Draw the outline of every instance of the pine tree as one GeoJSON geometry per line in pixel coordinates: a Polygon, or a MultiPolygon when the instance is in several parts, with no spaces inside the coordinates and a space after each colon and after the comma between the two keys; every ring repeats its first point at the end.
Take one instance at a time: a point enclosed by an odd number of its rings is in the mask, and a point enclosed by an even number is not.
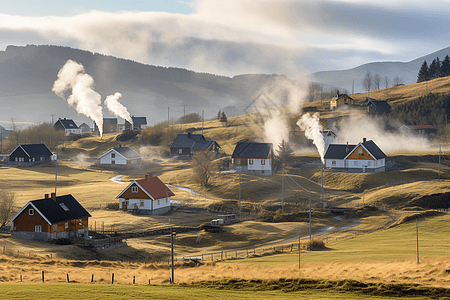
{"type": "Polygon", "coordinates": [[[221,111],[220,109],[217,116],[217,120],[220,120],[221,116],[221,111]]]}
{"type": "Polygon", "coordinates": [[[220,118],[220,123],[221,121],[223,125],[226,125],[227,123],[227,117],[224,111],[222,111],[220,118]]]}
{"type": "Polygon", "coordinates": [[[278,148],[276,151],[276,157],[279,162],[280,163],[285,165],[289,163],[292,159],[292,155],[293,151],[290,147],[289,143],[282,139],[282,141],[278,144],[278,148]]]}
{"type": "Polygon", "coordinates": [[[441,77],[443,77],[450,76],[450,59],[448,55],[447,54],[441,64],[441,77]]]}
{"type": "Polygon", "coordinates": [[[433,60],[429,67],[429,79],[434,79],[439,77],[440,69],[440,63],[438,58],[433,60]]]}
{"type": "Polygon", "coordinates": [[[417,83],[429,80],[429,71],[426,60],[425,60],[422,65],[419,71],[417,79],[417,83]]]}

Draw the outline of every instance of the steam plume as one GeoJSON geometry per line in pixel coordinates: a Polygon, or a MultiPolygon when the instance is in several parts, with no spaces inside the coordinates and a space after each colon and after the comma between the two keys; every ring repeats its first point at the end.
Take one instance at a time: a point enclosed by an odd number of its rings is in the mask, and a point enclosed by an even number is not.
{"type": "Polygon", "coordinates": [[[85,73],[84,66],[69,59],[57,74],[58,79],[54,83],[52,90],[57,95],[63,99],[65,99],[65,92],[70,89],[72,90],[72,94],[67,99],[68,104],[76,109],[76,111],[92,119],[97,124],[101,137],[103,130],[103,116],[101,104],[101,96],[93,90],[94,82],[93,78],[89,75],[85,73]]]}
{"type": "Polygon", "coordinates": [[[320,114],[316,113],[312,115],[308,113],[303,115],[301,119],[296,123],[301,129],[305,131],[305,136],[313,141],[313,143],[317,148],[323,164],[324,162],[324,157],[325,145],[323,135],[319,132],[323,129],[319,122],[319,115],[320,114]]]}
{"type": "Polygon", "coordinates": [[[110,112],[126,120],[132,124],[132,120],[128,111],[127,112],[127,108],[122,105],[118,100],[118,99],[122,97],[122,94],[118,92],[117,91],[114,95],[110,95],[106,97],[105,102],[104,102],[110,112]]]}

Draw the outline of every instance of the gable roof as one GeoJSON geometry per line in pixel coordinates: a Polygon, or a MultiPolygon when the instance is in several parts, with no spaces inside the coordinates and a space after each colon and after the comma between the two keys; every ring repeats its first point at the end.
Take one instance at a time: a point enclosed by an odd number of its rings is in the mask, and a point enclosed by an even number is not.
{"type": "Polygon", "coordinates": [[[66,195],[56,197],[56,201],[54,201],[50,198],[46,198],[37,200],[30,201],[12,218],[10,222],[14,221],[28,206],[32,206],[45,220],[50,225],[56,223],[70,221],[70,220],[86,218],[91,216],[81,204],[70,194],[66,195]],[[66,209],[62,208],[65,204],[66,209]]]}
{"type": "Polygon", "coordinates": [[[132,116],[133,125],[146,125],[147,123],[146,117],[136,117],[132,116]]]}
{"type": "Polygon", "coordinates": [[[111,149],[107,151],[97,158],[98,159],[99,159],[104,156],[111,152],[114,152],[120,155],[125,159],[129,160],[130,159],[137,159],[142,158],[140,154],[135,151],[131,148],[127,146],[123,146],[125,147],[116,147],[111,149]]]}
{"type": "Polygon", "coordinates": [[[364,141],[357,144],[358,145],[336,144],[330,144],[324,156],[325,159],[345,159],[355,151],[360,145],[375,159],[382,159],[387,157],[383,151],[371,140],[367,141],[364,138],[364,141]]]}
{"type": "Polygon", "coordinates": [[[120,196],[132,186],[136,184],[139,187],[151,198],[154,200],[175,195],[158,177],[151,175],[146,175],[146,179],[136,180],[132,181],[116,198],[120,198],[120,196]]]}
{"type": "Polygon", "coordinates": [[[247,140],[242,140],[237,143],[232,155],[232,158],[256,158],[267,159],[271,152],[273,147],[272,143],[263,143],[251,142],[247,140]]]}
{"type": "Polygon", "coordinates": [[[47,147],[45,144],[41,143],[42,144],[29,144],[19,145],[12,151],[10,155],[14,153],[18,148],[21,148],[25,153],[28,157],[47,156],[52,156],[53,154],[47,147]]]}
{"type": "Polygon", "coordinates": [[[88,124],[84,123],[83,123],[78,127],[80,128],[85,127],[90,128],[90,126],[88,124]]]}
{"type": "Polygon", "coordinates": [[[103,122],[104,126],[106,124],[116,124],[118,123],[117,118],[103,118],[103,122]]]}
{"type": "Polygon", "coordinates": [[[185,134],[179,134],[173,142],[170,147],[171,148],[192,148],[196,142],[202,140],[206,140],[203,135],[204,134],[194,134],[189,133],[185,134]]]}
{"type": "Polygon", "coordinates": [[[376,107],[382,108],[386,110],[392,109],[391,108],[390,104],[386,101],[376,100],[371,98],[367,100],[367,106],[374,105],[376,107]]]}
{"type": "Polygon", "coordinates": [[[331,136],[336,137],[336,134],[331,130],[321,130],[320,133],[321,133],[323,137],[331,136]]]}
{"type": "Polygon", "coordinates": [[[68,129],[77,129],[79,128],[72,119],[68,119],[64,118],[62,119],[58,119],[58,120],[55,124],[56,126],[56,123],[60,123],[61,124],[63,128],[68,129]]]}
{"type": "Polygon", "coordinates": [[[356,145],[338,144],[330,144],[324,156],[325,159],[344,159],[348,155],[350,151],[356,147],[356,145]]]}

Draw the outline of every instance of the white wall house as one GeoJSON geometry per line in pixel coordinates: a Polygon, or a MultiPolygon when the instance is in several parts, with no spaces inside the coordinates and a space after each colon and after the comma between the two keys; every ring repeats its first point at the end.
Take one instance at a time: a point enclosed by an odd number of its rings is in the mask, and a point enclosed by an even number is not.
{"type": "Polygon", "coordinates": [[[101,165],[106,165],[113,166],[115,165],[125,167],[129,165],[133,165],[141,162],[142,158],[139,153],[138,153],[129,147],[117,147],[111,149],[107,151],[97,158],[101,165]]]}
{"type": "Polygon", "coordinates": [[[364,137],[363,141],[356,145],[340,144],[331,144],[328,148],[324,156],[326,168],[335,169],[343,169],[352,172],[380,172],[385,171],[385,166],[387,157],[381,149],[372,141],[367,141],[364,137]]]}
{"type": "Polygon", "coordinates": [[[126,211],[131,211],[138,214],[155,215],[160,215],[169,212],[171,208],[171,198],[174,194],[158,177],[150,175],[146,175],[144,179],[132,181],[115,199],[119,199],[119,209],[126,211]]]}
{"type": "Polygon", "coordinates": [[[273,167],[273,145],[270,143],[263,143],[251,142],[246,140],[242,140],[237,143],[233,152],[232,157],[232,163],[235,169],[243,173],[247,173],[267,175],[272,175],[273,167]]]}

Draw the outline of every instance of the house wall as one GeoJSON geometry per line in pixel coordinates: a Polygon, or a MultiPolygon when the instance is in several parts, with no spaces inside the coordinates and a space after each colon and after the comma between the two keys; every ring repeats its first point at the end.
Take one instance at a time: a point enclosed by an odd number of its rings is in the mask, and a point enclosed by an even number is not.
{"type": "Polygon", "coordinates": [[[113,164],[113,160],[115,165],[127,165],[127,160],[117,153],[113,151],[112,151],[101,158],[100,159],[100,164],[109,164],[107,165],[113,164]],[[112,158],[112,154],[115,154],[115,158],[112,158]]]}
{"type": "Polygon", "coordinates": [[[330,159],[326,159],[325,162],[326,168],[339,169],[345,169],[351,171],[357,172],[364,171],[372,172],[385,171],[385,158],[378,160],[370,160],[352,159],[344,160],[330,159]],[[333,165],[333,161],[335,162],[333,165]]]}
{"type": "Polygon", "coordinates": [[[126,199],[150,199],[150,198],[142,189],[138,187],[138,191],[137,193],[133,193],[132,190],[132,186],[137,186],[134,182],[121,196],[121,198],[126,199]]]}
{"type": "Polygon", "coordinates": [[[349,160],[374,160],[374,158],[360,145],[346,158],[349,160]],[[361,151],[361,153],[358,152],[361,151]]]}
{"type": "Polygon", "coordinates": [[[171,151],[171,155],[188,155],[188,156],[192,154],[192,155],[194,154],[192,153],[191,152],[190,148],[171,148],[170,151],[171,151]]]}
{"type": "Polygon", "coordinates": [[[29,215],[29,209],[32,209],[31,205],[28,205],[23,211],[14,221],[13,227],[13,231],[27,231],[34,232],[35,230],[35,226],[40,224],[42,228],[41,232],[50,232],[50,226],[42,217],[37,211],[33,209],[34,211],[34,215],[29,215]]]}
{"type": "Polygon", "coordinates": [[[342,159],[325,159],[325,162],[326,168],[345,168],[345,161],[342,159]]]}
{"type": "Polygon", "coordinates": [[[74,129],[65,129],[65,134],[80,134],[82,133],[82,129],[78,128],[74,129]]]}
{"type": "Polygon", "coordinates": [[[270,159],[249,159],[247,160],[248,164],[248,170],[251,171],[270,171],[272,168],[272,160],[270,159]]]}
{"type": "Polygon", "coordinates": [[[132,210],[137,209],[139,210],[139,214],[154,215],[162,214],[170,211],[170,197],[164,197],[166,198],[155,199],[157,200],[147,199],[136,199],[130,198],[132,199],[119,198],[119,209],[126,210],[132,210]],[[125,207],[125,201],[129,201],[127,207],[125,207]]]}

